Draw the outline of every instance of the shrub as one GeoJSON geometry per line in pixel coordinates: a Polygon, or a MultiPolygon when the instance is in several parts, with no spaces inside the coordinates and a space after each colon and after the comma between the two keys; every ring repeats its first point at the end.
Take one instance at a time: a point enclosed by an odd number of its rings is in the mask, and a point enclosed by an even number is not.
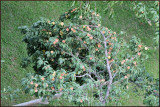
{"type": "Polygon", "coordinates": [[[87,5],[82,5],[84,6],[72,9],[60,16],[59,21],[45,19],[43,18],[35,23],[30,27],[24,26],[20,28],[22,32],[25,36],[23,40],[27,45],[28,54],[29,58],[29,62],[34,64],[35,73],[30,73],[23,79],[22,83],[25,87],[25,91],[30,93],[32,95],[39,97],[47,98],[51,100],[53,96],[57,93],[63,92],[64,97],[70,101],[74,101],[81,104],[82,103],[88,101],[87,94],[85,90],[92,88],[94,89],[96,105],[104,104],[109,101],[117,101],[119,97],[122,93],[119,87],[127,89],[128,87],[127,85],[130,80],[134,81],[138,81],[138,74],[142,74],[145,70],[143,65],[143,61],[147,58],[145,51],[147,51],[147,47],[144,46],[139,39],[134,36],[131,40],[127,43],[122,39],[120,35],[108,28],[101,25],[100,15],[94,11],[89,9],[87,5]]]}

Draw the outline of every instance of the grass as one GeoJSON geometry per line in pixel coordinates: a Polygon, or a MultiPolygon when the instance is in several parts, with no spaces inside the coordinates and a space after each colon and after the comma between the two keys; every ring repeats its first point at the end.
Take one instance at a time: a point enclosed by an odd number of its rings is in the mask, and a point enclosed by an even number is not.
{"type": "Polygon", "coordinates": [[[129,83],[128,87],[129,87],[127,91],[127,93],[129,96],[129,97],[126,95],[120,97],[120,102],[121,102],[123,106],[127,106],[129,105],[132,106],[130,105],[135,106],[145,106],[143,103],[143,96],[142,96],[144,92],[139,88],[137,88],[136,87],[137,91],[136,93],[135,90],[136,85],[134,84],[129,83]]]}
{"type": "MultiPolygon", "coordinates": [[[[2,50],[1,59],[5,61],[1,65],[1,76],[2,74],[1,81],[1,89],[8,88],[6,87],[10,86],[14,89],[18,88],[22,89],[21,84],[21,79],[25,76],[27,72],[33,72],[32,66],[27,67],[29,68],[23,69],[20,65],[22,58],[27,56],[26,44],[22,42],[23,37],[19,30],[18,29],[19,26],[27,25],[29,26],[36,21],[38,21],[40,17],[45,17],[50,19],[55,18],[57,21],[58,19],[57,15],[58,16],[64,12],[69,8],[70,4],[70,2],[65,2],[63,3],[59,1],[53,2],[34,2],[30,1],[26,2],[22,1],[2,1],[1,9],[2,11],[1,24],[3,25],[1,28],[1,47],[2,50]],[[60,9],[59,8],[59,7],[64,7],[60,9]]],[[[21,94],[23,95],[18,99],[17,100],[12,102],[8,99],[6,100],[2,100],[2,105],[11,105],[21,103],[27,101],[28,101],[32,98],[28,95],[21,94]]]]}
{"type": "MultiPolygon", "coordinates": [[[[69,9],[72,3],[71,1],[56,1],[52,2],[48,1],[11,1],[1,1],[1,26],[2,24],[1,31],[1,60],[3,60],[6,62],[1,63],[1,90],[10,86],[14,89],[18,88],[22,89],[21,83],[21,79],[25,76],[27,72],[34,72],[31,65],[25,69],[20,66],[21,60],[23,57],[27,56],[26,44],[22,42],[23,37],[18,28],[20,26],[26,25],[30,26],[33,23],[37,21],[41,17],[45,17],[45,18],[58,20],[58,16],[63,13],[69,9]]],[[[129,10],[122,10],[123,7],[117,5],[115,9],[115,14],[114,18],[109,19],[108,14],[104,14],[105,4],[104,2],[98,1],[96,6],[102,17],[101,22],[102,20],[102,25],[106,26],[114,31],[118,32],[122,31],[126,32],[127,35],[124,40],[128,40],[134,35],[140,38],[142,42],[150,48],[149,52],[148,50],[149,59],[145,62],[146,72],[153,74],[154,78],[158,78],[159,70],[159,49],[154,50],[153,41],[153,28],[148,25],[144,23],[140,24],[139,20],[135,17],[134,12],[129,10]]],[[[121,98],[120,102],[121,101],[123,105],[134,105],[139,106],[143,105],[142,99],[138,95],[134,94],[132,90],[134,86],[130,85],[132,86],[127,93],[132,97],[128,99],[126,98],[121,98]]],[[[22,92],[21,96],[17,100],[11,101],[8,99],[1,99],[1,104],[6,106],[21,103],[35,98],[28,95],[22,92]]],[[[59,106],[68,105],[74,105],[73,103],[69,103],[66,99],[61,98],[52,102],[50,105],[55,105],[59,104],[59,106]]]]}

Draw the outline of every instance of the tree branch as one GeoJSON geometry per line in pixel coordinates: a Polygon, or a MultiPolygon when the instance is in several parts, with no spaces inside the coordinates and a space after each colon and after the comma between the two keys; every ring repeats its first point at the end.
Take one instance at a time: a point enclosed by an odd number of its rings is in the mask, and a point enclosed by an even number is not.
{"type": "Polygon", "coordinates": [[[109,76],[109,83],[107,88],[108,88],[106,93],[104,101],[101,103],[105,104],[107,99],[109,95],[110,90],[112,82],[112,78],[113,80],[112,75],[110,69],[109,61],[108,60],[108,56],[107,47],[106,38],[102,32],[100,31],[104,39],[105,55],[106,57],[107,69],[109,76]]]}
{"type": "MultiPolygon", "coordinates": [[[[43,100],[42,102],[42,98],[33,100],[23,103],[15,105],[12,106],[29,106],[39,104],[49,104],[47,97],[44,102],[43,100]]],[[[62,94],[63,93],[58,93],[60,94],[56,94],[52,97],[52,101],[54,99],[60,98],[62,94]]]]}
{"type": "Polygon", "coordinates": [[[90,77],[92,81],[96,81],[90,76],[92,75],[87,74],[83,74],[85,75],[77,76],[75,77],[80,77],[89,76],[90,77]]]}

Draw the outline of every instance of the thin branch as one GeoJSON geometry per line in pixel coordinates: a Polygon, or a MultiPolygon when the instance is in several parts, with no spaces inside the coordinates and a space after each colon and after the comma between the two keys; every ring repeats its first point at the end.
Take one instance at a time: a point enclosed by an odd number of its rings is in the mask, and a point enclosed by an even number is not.
{"type": "Polygon", "coordinates": [[[118,71],[113,75],[113,78],[117,75],[118,71]]]}
{"type": "Polygon", "coordinates": [[[92,81],[96,81],[90,76],[92,75],[86,74],[79,76],[74,76],[76,77],[80,77],[89,76],[90,77],[92,81]]]}

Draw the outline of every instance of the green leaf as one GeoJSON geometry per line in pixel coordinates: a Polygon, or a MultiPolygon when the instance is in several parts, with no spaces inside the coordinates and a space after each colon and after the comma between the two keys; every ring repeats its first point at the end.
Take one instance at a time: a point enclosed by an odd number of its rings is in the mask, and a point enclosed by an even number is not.
{"type": "Polygon", "coordinates": [[[59,64],[62,64],[65,60],[61,58],[59,58],[59,64]]]}

